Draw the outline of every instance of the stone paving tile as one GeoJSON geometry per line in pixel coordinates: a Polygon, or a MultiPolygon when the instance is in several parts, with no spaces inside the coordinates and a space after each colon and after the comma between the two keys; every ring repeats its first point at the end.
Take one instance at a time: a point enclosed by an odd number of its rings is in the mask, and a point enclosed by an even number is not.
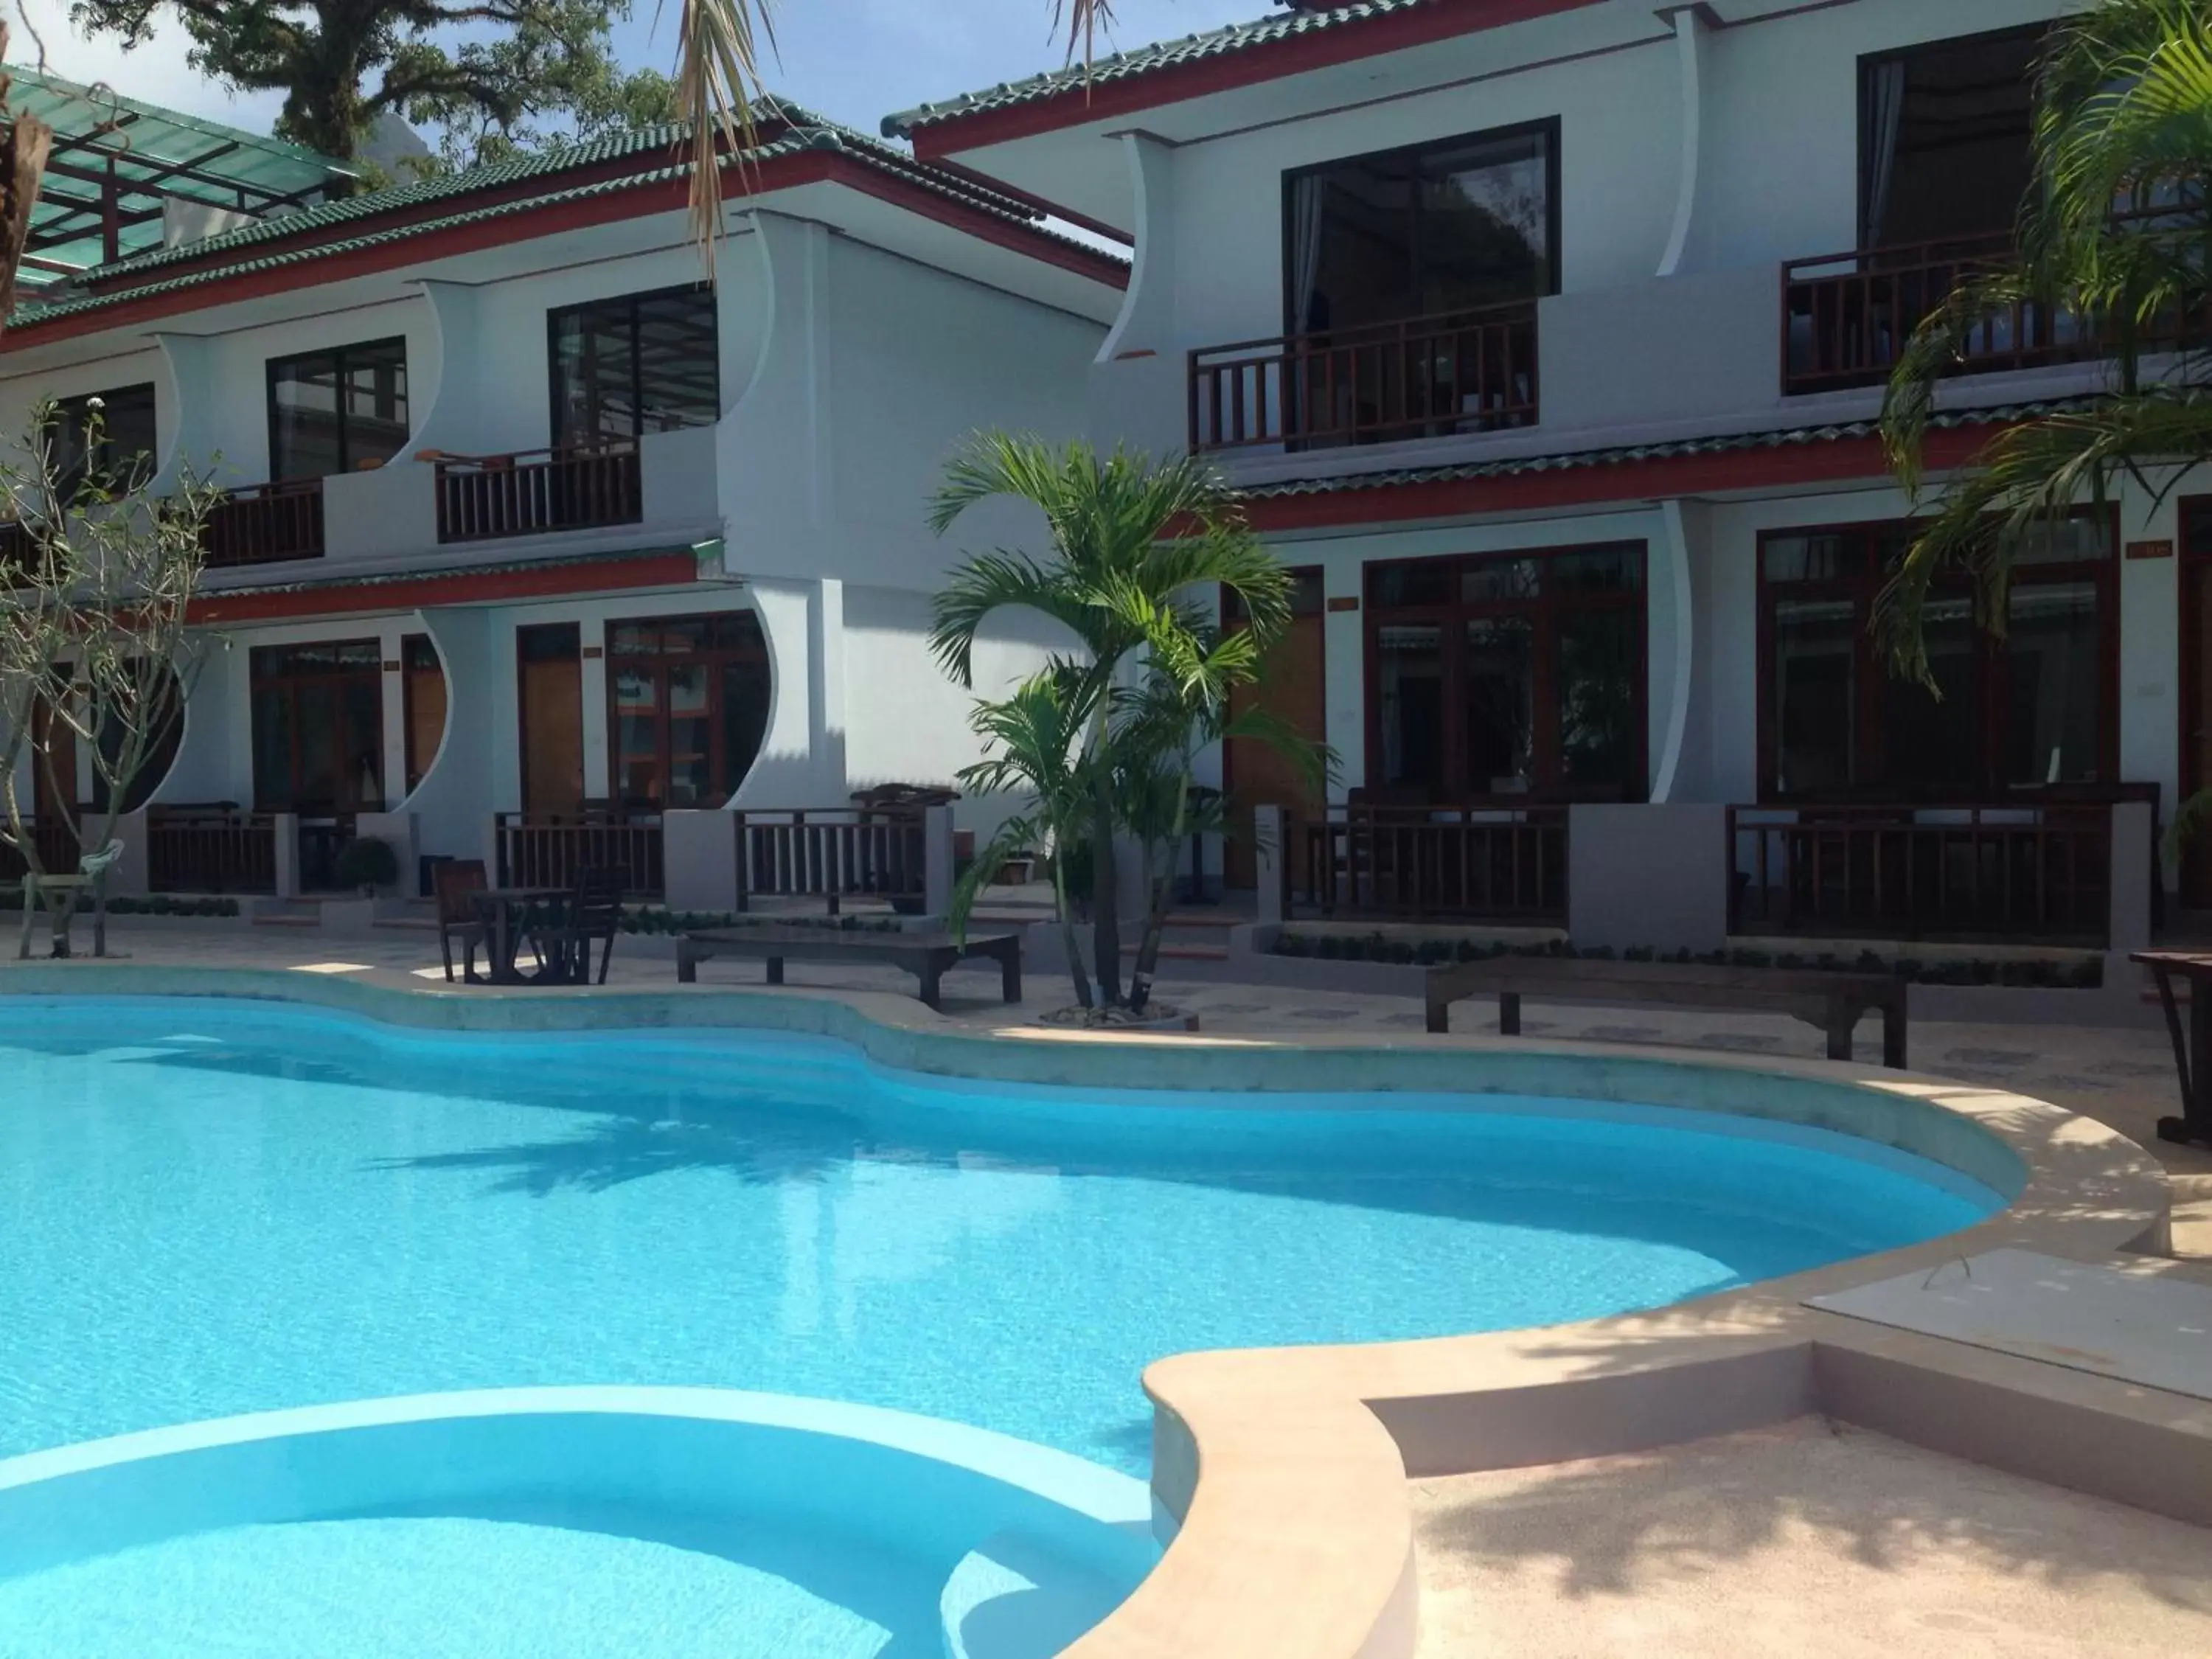
{"type": "Polygon", "coordinates": [[[1783,1040],[1775,1036],[1733,1031],[1711,1031],[1700,1034],[1692,1040],[1698,1046],[1750,1052],[1766,1052],[1780,1048],[1783,1040]]]}
{"type": "Polygon", "coordinates": [[[1650,1042],[1662,1039],[1665,1034],[1661,1028],[1647,1026],[1598,1025],[1583,1029],[1577,1035],[1586,1040],[1631,1042],[1650,1042]]]}
{"type": "Polygon", "coordinates": [[[2119,1085],[2106,1079],[2061,1074],[2027,1079],[2021,1086],[2030,1094],[2078,1091],[2110,1091],[2119,1085]]]}
{"type": "Polygon", "coordinates": [[[2004,1067],[2025,1064],[2043,1057],[2036,1052],[1966,1048],[1949,1050],[1942,1057],[1947,1060],[1972,1066],[2004,1067]]]}

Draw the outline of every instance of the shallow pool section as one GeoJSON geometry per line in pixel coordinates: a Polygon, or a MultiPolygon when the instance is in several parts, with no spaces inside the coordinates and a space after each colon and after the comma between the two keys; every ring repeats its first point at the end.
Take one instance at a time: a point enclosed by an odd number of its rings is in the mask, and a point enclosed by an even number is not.
{"type": "Polygon", "coordinates": [[[520,1036],[428,1033],[284,1005],[234,1000],[0,999],[0,1454],[240,1413],[437,1390],[576,1384],[705,1385],[850,1401],[970,1423],[1140,1474],[1148,1466],[1150,1413],[1138,1380],[1151,1360],[1188,1349],[1408,1338],[1567,1321],[1658,1304],[1951,1231],[1990,1213],[2001,1199],[1952,1171],[1850,1138],[1700,1113],[1503,1097],[1091,1094],[890,1073],[830,1041],[718,1031],[520,1036]]]}
{"type": "Polygon", "coordinates": [[[1046,1659],[1116,1606],[1155,1560],[1144,1484],[1042,1448],[901,1413],[717,1389],[539,1389],[420,1397],[262,1414],[136,1435],[0,1462],[0,1655],[70,1659],[128,1654],[135,1659],[284,1659],[307,1651],[322,1659],[535,1659],[548,1654],[632,1659],[885,1659],[943,1653],[961,1659],[1046,1659]]]}

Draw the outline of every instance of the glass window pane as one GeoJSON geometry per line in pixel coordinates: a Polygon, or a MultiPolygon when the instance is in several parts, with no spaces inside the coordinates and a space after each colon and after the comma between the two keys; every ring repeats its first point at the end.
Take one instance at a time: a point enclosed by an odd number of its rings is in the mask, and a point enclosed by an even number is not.
{"type": "Polygon", "coordinates": [[[1857,534],[1816,533],[1772,537],[1765,540],[1763,550],[1765,578],[1770,582],[1804,580],[1830,580],[1862,575],[1867,569],[1867,542],[1857,534]]]}
{"type": "Polygon", "coordinates": [[[2072,518],[2055,523],[2043,522],[2028,526],[2015,547],[2013,557],[2015,566],[2031,566],[2053,563],[2100,561],[2110,557],[2112,551],[2109,522],[2103,514],[2072,518]]]}
{"type": "Polygon", "coordinates": [[[1641,590],[1644,560],[1641,545],[1580,550],[1557,556],[1548,560],[1546,578],[1555,595],[1633,592],[1641,590]]]}
{"type": "Polygon", "coordinates": [[[1936,694],[1919,683],[1884,673],[1881,685],[1881,733],[1887,760],[1885,781],[1906,786],[1924,793],[1972,788],[1979,769],[1979,723],[1976,696],[1978,645],[1971,600],[1962,598],[1929,600],[1923,611],[1923,637],[1936,694]]]}
{"type": "Polygon", "coordinates": [[[1775,605],[1773,717],[1776,737],[1775,784],[1778,793],[1804,795],[1848,786],[1856,780],[1856,611],[1852,601],[1783,602],[1775,605]]]}
{"type": "Polygon", "coordinates": [[[1565,781],[1582,787],[1614,787],[1631,795],[1640,795],[1642,781],[1635,775],[1640,746],[1636,725],[1643,617],[1632,609],[1617,608],[1562,614],[1559,623],[1556,674],[1560,774],[1565,781]]]}
{"type": "Polygon", "coordinates": [[[1528,619],[1510,617],[1471,621],[1466,624],[1466,774],[1469,788],[1478,793],[1525,790],[1532,775],[1534,629],[1528,619]]]}
{"type": "Polygon", "coordinates": [[[623,666],[615,674],[616,753],[616,793],[623,805],[658,809],[664,799],[659,763],[659,746],[661,705],[657,676],[651,671],[623,666]]]}
{"type": "Polygon", "coordinates": [[[1535,599],[1542,590],[1544,562],[1532,557],[1479,560],[1463,568],[1461,581],[1461,599],[1467,603],[1480,603],[1535,599]]]}
{"type": "Polygon", "coordinates": [[[669,763],[665,805],[682,808],[714,805],[711,773],[713,756],[709,677],[705,665],[691,663],[671,665],[666,678],[669,763]]]}
{"type": "Polygon", "coordinates": [[[1380,776],[1385,786],[1440,787],[1443,781],[1443,685],[1441,627],[1429,626],[1392,626],[1380,629],[1377,641],[1378,692],[1382,753],[1380,776]]]}
{"type": "Polygon", "coordinates": [[[283,810],[289,808],[293,800],[292,730],[294,725],[289,689],[282,685],[255,685],[251,698],[255,803],[264,809],[283,810]]]}
{"type": "Polygon", "coordinates": [[[701,288],[642,296],[635,301],[640,431],[665,431],[713,423],[719,415],[719,369],[714,295],[711,289],[701,288]]]}
{"type": "Polygon", "coordinates": [[[341,469],[343,452],[337,392],[338,364],[334,354],[293,358],[271,366],[271,477],[278,480],[325,477],[341,469]]]}
{"type": "Polygon", "coordinates": [[[2008,598],[2009,626],[2004,656],[2008,732],[2005,782],[2018,785],[2098,781],[2103,708],[2102,641],[2094,583],[2021,584],[2013,586],[2008,598]]]}
{"type": "Polygon", "coordinates": [[[764,738],[769,708],[769,675],[764,656],[759,660],[726,663],[722,670],[723,799],[736,793],[757,757],[764,738]]]}
{"type": "Polygon", "coordinates": [[[345,465],[349,471],[388,461],[404,450],[410,428],[405,344],[402,339],[349,349],[341,354],[344,403],[345,465]]]}
{"type": "Polygon", "coordinates": [[[1370,605],[1383,608],[1449,604],[1459,566],[1454,561],[1432,558],[1370,566],[1369,574],[1370,605]]]}
{"type": "Polygon", "coordinates": [[[1420,157],[1418,227],[1421,313],[1433,314],[1534,298],[1550,292],[1548,133],[1539,131],[1431,149],[1420,157]]]}

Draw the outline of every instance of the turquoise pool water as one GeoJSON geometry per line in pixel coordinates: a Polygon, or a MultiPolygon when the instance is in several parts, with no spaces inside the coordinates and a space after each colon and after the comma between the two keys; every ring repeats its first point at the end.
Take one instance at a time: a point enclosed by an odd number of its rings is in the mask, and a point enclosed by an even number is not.
{"type": "Polygon", "coordinates": [[[1144,1364],[1193,1348],[1403,1338],[1571,1320],[1667,1302],[1957,1230],[1996,1207],[1996,1196],[1936,1168],[1817,1133],[1729,1133],[1733,1120],[1557,1103],[1284,1097],[1224,1108],[1200,1096],[1091,1097],[885,1074],[835,1043],[726,1032],[503,1037],[422,1033],[283,1006],[210,1000],[0,999],[0,1455],[212,1416],[391,1394],[553,1383],[712,1384],[884,1405],[985,1426],[1141,1474],[1150,1455],[1144,1364]]]}

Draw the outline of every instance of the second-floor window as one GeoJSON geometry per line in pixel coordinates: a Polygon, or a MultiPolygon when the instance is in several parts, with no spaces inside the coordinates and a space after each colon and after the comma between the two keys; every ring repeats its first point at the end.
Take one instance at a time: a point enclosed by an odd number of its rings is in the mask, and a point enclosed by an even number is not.
{"type": "Polygon", "coordinates": [[[1285,176],[1285,303],[1288,332],[1315,334],[1415,317],[1434,316],[1539,298],[1559,287],[1558,123],[1548,121],[1330,162],[1285,176]]]}
{"type": "Polygon", "coordinates": [[[276,480],[315,478],[380,465],[402,452],[410,429],[405,339],[391,338],[271,360],[268,365],[270,477],[276,480]]]}
{"type": "Polygon", "coordinates": [[[711,288],[694,286],[624,296],[551,311],[548,318],[553,443],[556,448],[586,447],[713,422],[719,417],[719,361],[714,293],[711,288]]]}
{"type": "Polygon", "coordinates": [[[2030,179],[2034,64],[2045,37],[2040,27],[1933,42],[1860,60],[1860,161],[1863,248],[1899,247],[2004,233],[2011,227],[2030,179]]]}
{"type": "Polygon", "coordinates": [[[152,382],[58,400],[49,437],[58,483],[66,495],[91,474],[100,474],[106,489],[118,494],[142,485],[154,471],[156,446],[155,395],[152,382]],[[95,440],[95,399],[99,404],[95,440]]]}

